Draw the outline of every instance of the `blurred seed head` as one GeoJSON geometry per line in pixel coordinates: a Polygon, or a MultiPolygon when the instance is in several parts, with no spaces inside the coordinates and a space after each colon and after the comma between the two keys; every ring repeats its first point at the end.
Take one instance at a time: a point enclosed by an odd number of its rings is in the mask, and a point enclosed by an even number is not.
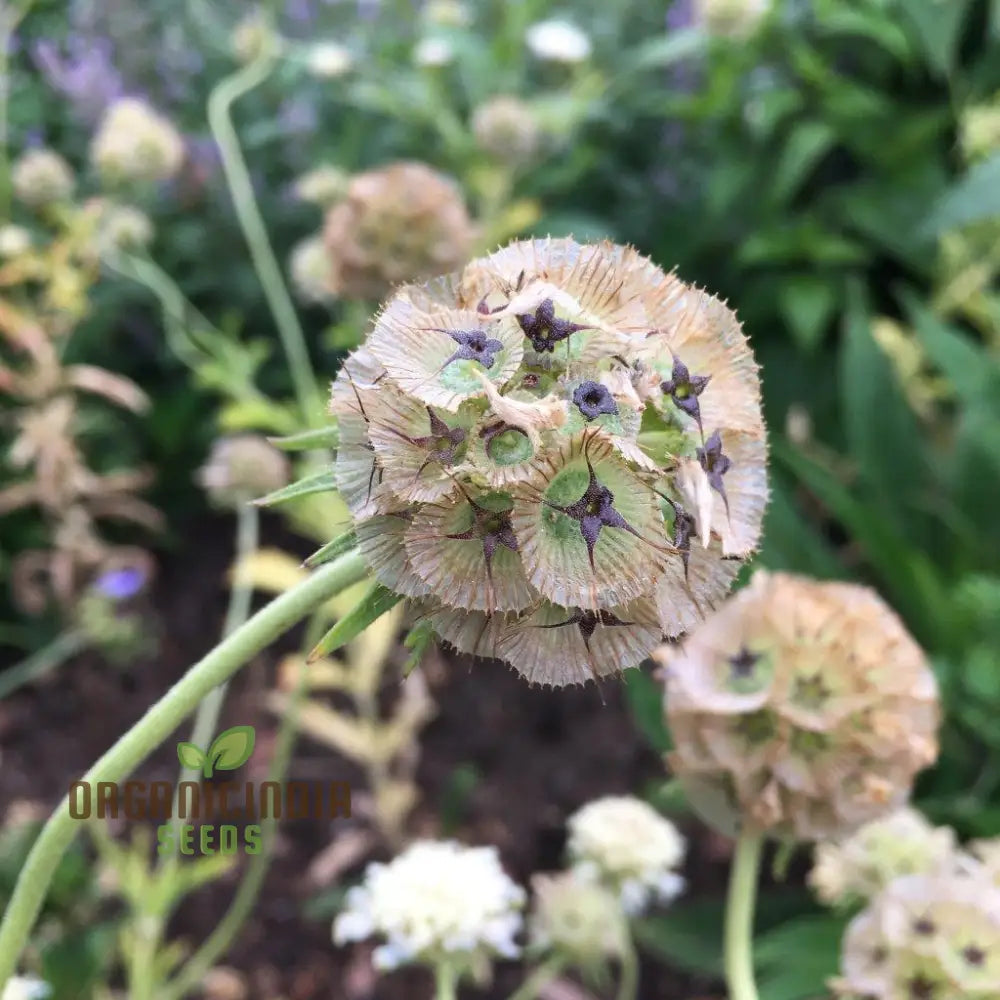
{"type": "Polygon", "coordinates": [[[8,260],[23,255],[32,248],[32,237],[30,231],[20,226],[13,224],[0,225],[0,260],[8,260]]]}
{"type": "Polygon", "coordinates": [[[1000,148],[1000,93],[991,103],[973,106],[966,109],[961,115],[959,123],[959,140],[963,157],[968,164],[987,158],[1000,148]]]}
{"type": "Polygon", "coordinates": [[[973,862],[946,873],[913,875],[895,879],[849,924],[843,940],[840,977],[831,984],[838,997],[862,997],[877,1000],[992,1000],[1000,995],[1000,889],[990,884],[973,862]]]}
{"type": "Polygon", "coordinates": [[[685,880],[675,871],[683,862],[686,849],[685,840],[673,824],[642,800],[628,796],[609,796],[589,802],[569,818],[568,852],[573,872],[583,881],[600,885],[612,892],[626,914],[633,916],[642,912],[655,900],[668,903],[682,891],[685,880]]]}
{"type": "Polygon", "coordinates": [[[537,153],[540,143],[541,132],[531,107],[518,98],[509,96],[498,96],[477,107],[473,114],[472,127],[477,143],[482,150],[498,161],[514,166],[518,166],[530,161],[537,153]]]}
{"type": "Polygon", "coordinates": [[[758,571],[748,586],[734,596],[676,646],[663,646],[653,655],[665,668],[667,718],[676,746],[668,761],[686,786],[693,804],[708,821],[730,832],[740,823],[784,837],[805,840],[839,837],[893,810],[907,801],[915,775],[936,759],[939,712],[937,684],[925,656],[895,614],[868,588],[758,571]]]}
{"type": "Polygon", "coordinates": [[[768,13],[772,6],[772,0],[696,0],[696,19],[710,34],[738,39],[747,37],[754,32],[760,22],[768,13]]]}
{"type": "Polygon", "coordinates": [[[467,27],[472,24],[473,17],[468,5],[457,0],[430,0],[421,10],[424,20],[433,25],[455,28],[467,27]]]}
{"type": "Polygon", "coordinates": [[[46,148],[27,150],[12,165],[12,186],[15,197],[26,206],[37,209],[53,204],[69,201],[75,188],[75,177],[69,165],[58,153],[46,148]]]}
{"type": "Polygon", "coordinates": [[[571,22],[555,19],[550,19],[530,25],[526,33],[526,43],[530,51],[540,60],[560,63],[573,64],[582,62],[589,58],[592,50],[591,40],[585,32],[571,22]]]}
{"type": "Polygon", "coordinates": [[[184,145],[182,137],[172,122],[158,113],[145,102],[134,98],[123,98],[113,103],[106,111],[91,144],[91,160],[105,181],[111,184],[164,181],[173,177],[179,170],[184,158],[184,145]]]}
{"type": "Polygon", "coordinates": [[[943,871],[952,864],[956,848],[954,832],[948,827],[934,827],[920,813],[909,807],[904,807],[884,817],[867,823],[849,836],[817,845],[809,882],[822,902],[832,905],[843,905],[869,901],[897,877],[943,871]]]}
{"type": "Polygon", "coordinates": [[[411,962],[433,966],[445,961],[462,972],[483,973],[495,957],[516,958],[520,951],[514,940],[522,925],[525,892],[504,873],[495,847],[466,847],[451,841],[416,841],[389,864],[369,864],[362,884],[348,892],[345,907],[334,923],[334,941],[339,944],[380,936],[386,940],[372,954],[376,968],[391,969],[411,962]]]}
{"type": "Polygon", "coordinates": [[[288,484],[290,469],[286,456],[261,437],[253,434],[239,434],[217,440],[213,445],[207,461],[197,474],[198,483],[207,493],[212,505],[224,510],[234,510],[288,484]]]}
{"type": "Polygon", "coordinates": [[[259,11],[254,11],[243,18],[233,29],[231,44],[233,54],[240,63],[247,64],[257,59],[276,53],[281,48],[281,37],[275,30],[271,20],[259,11]]]}
{"type": "Polygon", "coordinates": [[[529,926],[529,938],[533,948],[563,956],[570,964],[584,969],[601,966],[609,960],[620,958],[626,953],[629,945],[629,931],[626,917],[616,894],[598,883],[581,879],[573,870],[554,874],[537,874],[531,878],[534,900],[529,926]]]}
{"type": "Polygon", "coordinates": [[[312,75],[321,79],[333,79],[344,76],[351,71],[354,65],[354,56],[347,47],[335,42],[323,42],[311,46],[307,55],[307,66],[312,75]]]}
{"type": "MultiPolygon", "coordinates": [[[[348,357],[333,387],[331,406],[341,432],[335,472],[339,491],[354,516],[360,548],[383,585],[413,600],[413,610],[446,642],[463,652],[506,661],[533,683],[562,686],[617,673],[642,661],[663,639],[690,629],[722,597],[757,544],[767,492],[766,446],[756,365],[735,315],[723,303],[665,273],[634,250],[608,243],[582,246],[571,240],[519,241],[444,278],[399,289],[380,313],[365,344],[348,357]]],[[[332,212],[326,240],[332,252],[344,254],[346,240],[333,239],[344,204],[332,212]]]]}
{"type": "Polygon", "coordinates": [[[341,200],[347,193],[351,177],[344,171],[334,166],[324,164],[300,176],[294,183],[293,189],[296,199],[315,204],[323,208],[330,208],[341,200]]]}
{"type": "Polygon", "coordinates": [[[379,299],[394,285],[435,275],[456,267],[467,258],[475,233],[457,182],[419,162],[401,162],[352,176],[344,199],[327,213],[325,239],[331,263],[333,292],[349,298],[379,299]]]}
{"type": "Polygon", "coordinates": [[[116,252],[142,249],[152,242],[154,235],[154,228],[152,222],[144,212],[134,206],[121,204],[105,199],[91,203],[97,210],[96,246],[99,256],[113,256],[116,252]]]}
{"type": "Polygon", "coordinates": [[[308,304],[325,302],[331,300],[330,281],[330,262],[322,235],[318,235],[304,239],[296,244],[291,251],[288,268],[294,292],[300,301],[308,304]]]}

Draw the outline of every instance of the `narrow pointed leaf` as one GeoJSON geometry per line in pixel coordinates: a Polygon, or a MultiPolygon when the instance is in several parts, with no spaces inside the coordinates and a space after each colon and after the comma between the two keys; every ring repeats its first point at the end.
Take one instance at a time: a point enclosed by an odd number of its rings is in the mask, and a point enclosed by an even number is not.
{"type": "Polygon", "coordinates": [[[334,560],[355,547],[357,539],[354,530],[349,530],[328,542],[306,559],[303,565],[310,569],[334,560]]]}
{"type": "Polygon", "coordinates": [[[316,493],[336,490],[335,474],[331,469],[309,475],[283,488],[254,501],[257,506],[273,506],[316,493]]]}
{"type": "Polygon", "coordinates": [[[355,638],[374,621],[390,610],[401,600],[402,596],[391,591],[376,582],[353,609],[343,618],[332,627],[309,654],[308,662],[312,662],[335,651],[355,638]]]}
{"type": "Polygon", "coordinates": [[[310,430],[287,436],[269,438],[270,443],[283,451],[292,452],[304,451],[316,449],[335,449],[339,441],[339,428],[334,424],[324,427],[310,430]]]}

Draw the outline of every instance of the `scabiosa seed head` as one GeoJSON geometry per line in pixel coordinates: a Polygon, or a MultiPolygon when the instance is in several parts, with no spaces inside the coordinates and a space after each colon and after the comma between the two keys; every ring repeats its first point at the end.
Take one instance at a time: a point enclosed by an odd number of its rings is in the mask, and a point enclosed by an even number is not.
{"type": "Polygon", "coordinates": [[[937,684],[924,655],[893,612],[868,588],[758,571],[747,588],[735,595],[676,646],[662,646],[653,656],[665,666],[667,718],[677,747],[668,759],[708,821],[730,829],[735,822],[803,841],[839,836],[900,806],[908,797],[914,776],[936,758],[939,711],[937,684]]]}
{"type": "Polygon", "coordinates": [[[198,473],[198,483],[207,493],[212,504],[221,509],[233,510],[287,485],[290,471],[287,457],[261,437],[253,434],[239,434],[220,439],[213,444],[208,460],[198,473]]]}
{"type": "Polygon", "coordinates": [[[46,148],[38,148],[24,152],[12,166],[12,186],[15,197],[26,206],[36,209],[68,201],[72,196],[75,186],[75,177],[69,165],[58,153],[46,148]]]}
{"type": "Polygon", "coordinates": [[[377,299],[398,283],[429,277],[454,267],[466,259],[475,233],[458,186],[453,180],[418,162],[401,162],[353,176],[344,199],[327,213],[325,239],[331,262],[333,291],[348,298],[377,299]]]}
{"type": "Polygon", "coordinates": [[[293,247],[289,260],[288,269],[293,289],[300,301],[307,303],[320,303],[331,299],[330,282],[330,262],[322,236],[318,235],[302,240],[293,247]]]}
{"type": "Polygon", "coordinates": [[[948,827],[934,827],[920,813],[909,807],[904,807],[884,817],[867,823],[851,834],[836,840],[819,843],[816,848],[813,867],[808,881],[820,899],[827,904],[838,905],[869,901],[897,877],[941,871],[951,864],[956,848],[954,832],[948,827]]]}
{"type": "Polygon", "coordinates": [[[467,5],[457,0],[431,0],[421,8],[422,16],[427,23],[439,26],[454,28],[462,28],[471,25],[473,18],[472,13],[467,5]]]}
{"type": "Polygon", "coordinates": [[[673,824],[640,799],[628,796],[609,796],[589,802],[569,819],[568,851],[573,871],[584,881],[600,884],[612,891],[627,914],[638,915],[654,900],[670,901],[682,891],[685,881],[675,870],[682,862],[687,848],[684,839],[673,824]]]}
{"type": "Polygon", "coordinates": [[[140,249],[147,246],[152,242],[154,235],[153,223],[144,212],[134,206],[116,203],[103,198],[90,203],[97,213],[97,223],[95,241],[98,254],[102,256],[112,256],[119,251],[140,249]]]}
{"type": "Polygon", "coordinates": [[[0,260],[11,259],[23,255],[32,248],[32,237],[30,232],[23,227],[13,224],[0,225],[0,260]]]}
{"type": "Polygon", "coordinates": [[[184,159],[184,145],[182,137],[173,124],[143,101],[133,98],[123,98],[110,105],[103,117],[91,145],[91,160],[107,183],[152,182],[168,180],[177,173],[184,159]]]}
{"type": "Polygon", "coordinates": [[[583,879],[573,870],[554,874],[536,874],[531,880],[534,896],[534,903],[529,921],[529,940],[534,950],[558,953],[573,965],[585,969],[602,966],[607,960],[619,958],[628,951],[629,931],[626,917],[617,895],[601,884],[583,879]]]}
{"type": "Polygon", "coordinates": [[[372,956],[377,967],[388,969],[411,963],[430,965],[446,962],[466,973],[483,974],[495,957],[514,958],[520,953],[514,939],[522,927],[525,892],[504,873],[495,847],[466,847],[451,841],[417,841],[388,864],[370,864],[361,885],[349,891],[345,907],[334,923],[334,939],[337,944],[379,936],[385,939],[372,956]]]}
{"type": "Polygon", "coordinates": [[[559,686],[617,673],[642,661],[661,641],[690,627],[727,592],[741,564],[756,548],[766,496],[766,448],[756,365],[734,314],[717,300],[666,274],[632,249],[606,243],[588,246],[567,240],[520,241],[429,285],[401,287],[378,316],[364,345],[348,357],[333,387],[331,408],[341,428],[335,478],[355,521],[360,546],[381,584],[407,597],[442,639],[464,652],[505,660],[532,682],[559,686]],[[702,382],[696,413],[660,389],[678,370],[677,358],[702,382]]]}
{"type": "Polygon", "coordinates": [[[520,166],[532,160],[540,147],[541,131],[532,108],[519,98],[508,96],[497,96],[475,108],[472,119],[472,129],[477,143],[482,150],[497,161],[512,166],[520,166]]]}
{"type": "Polygon", "coordinates": [[[993,886],[973,862],[947,872],[906,876],[893,881],[849,924],[843,940],[840,977],[830,984],[839,997],[868,997],[881,1000],[996,1000],[1000,995],[1000,888],[993,886]]]}
{"type": "Polygon", "coordinates": [[[323,164],[297,178],[293,186],[294,196],[300,200],[317,205],[323,208],[329,208],[336,204],[347,194],[350,178],[346,172],[335,166],[323,164]]]}
{"type": "Polygon", "coordinates": [[[769,11],[772,5],[772,0],[696,0],[696,19],[711,34],[733,38],[744,38],[753,33],[759,23],[769,11]]]}

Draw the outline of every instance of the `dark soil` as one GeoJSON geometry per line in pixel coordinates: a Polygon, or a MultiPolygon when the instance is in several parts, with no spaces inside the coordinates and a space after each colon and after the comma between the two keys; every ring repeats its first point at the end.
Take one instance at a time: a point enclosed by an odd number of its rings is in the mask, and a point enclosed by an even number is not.
{"type": "MultiPolygon", "coordinates": [[[[664,775],[660,761],[644,744],[629,720],[617,682],[561,691],[534,690],[502,665],[435,654],[427,674],[438,713],[423,733],[418,779],[423,799],[410,821],[412,833],[454,836],[466,842],[497,844],[508,872],[525,885],[531,873],[559,868],[563,857],[565,818],[584,803],[603,794],[636,792],[664,775]]],[[[119,671],[89,653],[63,668],[47,682],[0,703],[0,812],[22,799],[53,807],[74,780],[216,641],[225,610],[224,577],[231,555],[229,523],[213,519],[188,531],[183,549],[163,559],[152,602],[163,632],[156,658],[119,671]]],[[[308,874],[309,865],[340,831],[360,825],[357,817],[328,824],[314,819],[285,824],[264,890],[251,918],[222,964],[241,972],[253,1000],[327,1000],[333,998],[404,1000],[433,996],[429,978],[419,971],[404,971],[375,980],[370,976],[365,946],[337,950],[330,942],[330,917],[311,918],[303,911],[319,890],[308,874]]],[[[239,674],[228,697],[222,725],[248,723],[256,726],[258,751],[271,747],[277,720],[262,707],[263,696],[273,687],[276,650],[272,648],[239,674]]],[[[214,927],[228,906],[237,877],[234,873],[190,898],[176,917],[170,933],[199,943],[214,927]]],[[[642,1000],[721,997],[719,985],[694,980],[652,961],[643,961],[642,1000]]],[[[691,847],[686,874],[694,892],[718,892],[723,872],[714,844],[696,826],[687,832],[691,847]]],[[[348,764],[331,751],[303,737],[298,744],[291,776],[355,777],[348,764]]],[[[174,741],[167,741],[136,775],[145,780],[177,780],[174,741]]],[[[519,969],[509,963],[500,966],[492,990],[462,992],[471,999],[505,998],[520,981],[519,969]]],[[[342,876],[354,880],[367,860],[389,856],[378,846],[342,876]]],[[[289,544],[273,524],[266,526],[272,543],[289,544]]],[[[294,649],[294,638],[279,645],[294,649]]]]}

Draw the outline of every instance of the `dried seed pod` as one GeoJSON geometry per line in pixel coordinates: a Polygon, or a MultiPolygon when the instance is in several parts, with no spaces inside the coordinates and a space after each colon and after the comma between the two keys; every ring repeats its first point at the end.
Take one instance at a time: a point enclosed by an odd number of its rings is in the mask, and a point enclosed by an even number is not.
{"type": "Polygon", "coordinates": [[[92,141],[90,155],[94,165],[105,180],[113,184],[136,182],[156,182],[168,180],[176,175],[182,164],[185,152],[183,139],[174,124],[143,101],[133,98],[122,98],[109,106],[92,141]]]}
{"type": "Polygon", "coordinates": [[[937,685],[924,655],[893,612],[868,588],[758,571],[750,583],[676,646],[661,646],[653,656],[665,667],[667,718],[677,747],[668,760],[708,820],[731,831],[739,822],[778,835],[804,840],[839,836],[891,811],[907,800],[915,774],[936,759],[939,712],[937,685]]]}
{"type": "Polygon", "coordinates": [[[453,180],[418,162],[400,162],[351,177],[345,197],[328,212],[324,236],[331,264],[332,291],[341,297],[380,300],[395,284],[424,279],[450,270],[466,260],[475,234],[459,188],[453,180]]]}
{"type": "Polygon", "coordinates": [[[632,249],[607,243],[587,246],[568,240],[520,241],[445,278],[400,288],[377,317],[365,344],[348,357],[332,388],[331,409],[341,428],[336,468],[337,486],[354,517],[362,550],[382,584],[420,602],[418,609],[441,637],[463,651],[504,660],[534,683],[559,686],[617,673],[644,660],[662,639],[687,629],[725,595],[741,564],[755,550],[767,495],[765,439],[756,366],[737,320],[724,305],[668,275],[632,249]]]}
{"type": "Polygon", "coordinates": [[[285,455],[259,436],[252,434],[238,434],[219,439],[214,443],[208,459],[197,475],[199,485],[206,490],[212,504],[220,508],[233,510],[286,485],[289,477],[289,463],[285,455]]]}

